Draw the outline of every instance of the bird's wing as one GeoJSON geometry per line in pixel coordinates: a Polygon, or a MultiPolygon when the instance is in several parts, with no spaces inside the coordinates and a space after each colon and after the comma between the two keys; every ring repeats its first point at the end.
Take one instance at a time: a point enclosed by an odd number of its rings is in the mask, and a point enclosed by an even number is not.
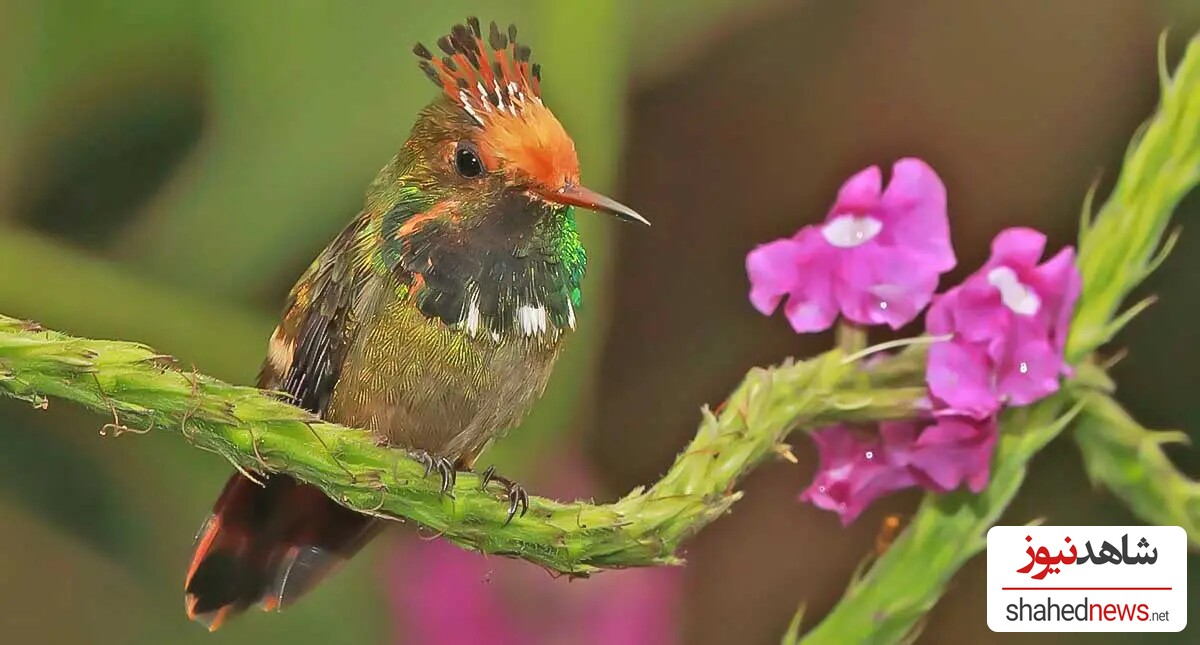
{"type": "Polygon", "coordinates": [[[282,320],[271,337],[268,354],[259,376],[258,387],[284,392],[291,402],[321,416],[325,412],[353,337],[356,318],[355,312],[372,277],[370,269],[364,266],[362,248],[365,223],[361,218],[344,230],[320,255],[302,276],[289,294],[282,320]]]}

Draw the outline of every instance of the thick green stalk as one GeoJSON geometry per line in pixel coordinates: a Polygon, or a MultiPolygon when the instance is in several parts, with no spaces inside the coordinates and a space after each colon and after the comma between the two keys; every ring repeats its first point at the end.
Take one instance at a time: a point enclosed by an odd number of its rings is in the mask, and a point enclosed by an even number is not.
{"type": "Polygon", "coordinates": [[[1177,204],[1200,182],[1200,37],[1193,37],[1173,77],[1166,66],[1165,37],[1160,43],[1160,70],[1161,101],[1156,113],[1133,138],[1112,193],[1092,220],[1091,194],[1085,202],[1081,223],[1078,265],[1084,278],[1083,294],[1073,321],[1067,352],[1069,359],[1076,361],[1110,340],[1149,300],[1119,314],[1129,294],[1163,261],[1177,240],[1174,234],[1164,237],[1177,204]]]}
{"type": "Polygon", "coordinates": [[[497,491],[480,491],[475,475],[462,474],[452,497],[439,495],[437,477],[426,476],[421,465],[401,452],[381,448],[366,432],[317,421],[312,415],[253,388],[236,386],[175,366],[169,358],[134,343],[73,338],[0,315],[0,391],[45,406],[49,397],[71,400],[112,417],[100,434],[112,436],[158,430],[179,430],[194,445],[220,454],[245,471],[284,472],[317,486],[348,507],[390,518],[407,518],[456,543],[488,553],[516,556],[564,573],[585,575],[599,569],[677,563],[675,552],[680,542],[727,511],[740,495],[733,490],[739,478],[769,457],[791,455],[782,442],[790,431],[841,421],[863,421],[910,416],[922,398],[923,353],[916,348],[876,365],[866,377],[858,364],[835,350],[811,360],[751,371],[718,413],[705,410],[696,436],[660,481],[606,506],[532,498],[528,514],[506,523],[506,508],[497,491]]]}
{"type": "Polygon", "coordinates": [[[1075,438],[1083,455],[1088,474],[1093,483],[1106,487],[1140,517],[1152,525],[1175,525],[1184,527],[1192,545],[1200,549],[1200,484],[1179,471],[1164,452],[1164,446],[1171,443],[1189,444],[1188,434],[1175,431],[1152,431],[1141,426],[1112,398],[1101,393],[1091,393],[1084,400],[1085,406],[1074,431],[1075,438]]]}

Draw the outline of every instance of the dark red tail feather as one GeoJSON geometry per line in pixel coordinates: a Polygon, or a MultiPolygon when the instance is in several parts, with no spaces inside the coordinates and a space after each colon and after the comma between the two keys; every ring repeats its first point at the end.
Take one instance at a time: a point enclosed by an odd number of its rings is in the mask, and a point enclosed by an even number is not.
{"type": "Polygon", "coordinates": [[[266,611],[281,609],[298,599],[358,551],[381,527],[376,519],[354,512],[333,502],[318,489],[282,475],[272,476],[261,486],[236,472],[227,483],[210,516],[201,528],[185,584],[187,615],[214,630],[230,617],[256,604],[266,611]]]}

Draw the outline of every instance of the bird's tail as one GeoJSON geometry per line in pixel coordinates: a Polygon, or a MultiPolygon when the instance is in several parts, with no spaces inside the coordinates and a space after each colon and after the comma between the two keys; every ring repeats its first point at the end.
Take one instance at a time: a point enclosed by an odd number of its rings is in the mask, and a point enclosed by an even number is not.
{"type": "Polygon", "coordinates": [[[378,520],[352,511],[332,501],[318,489],[282,475],[273,475],[261,485],[236,472],[229,480],[214,507],[213,513],[201,527],[185,585],[187,615],[214,631],[228,618],[256,604],[265,611],[279,610],[297,600],[358,551],[382,527],[378,520]]]}

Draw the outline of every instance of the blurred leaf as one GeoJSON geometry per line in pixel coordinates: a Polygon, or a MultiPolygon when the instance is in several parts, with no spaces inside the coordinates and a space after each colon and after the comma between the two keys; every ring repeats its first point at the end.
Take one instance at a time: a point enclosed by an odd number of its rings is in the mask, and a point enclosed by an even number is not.
{"type": "Polygon", "coordinates": [[[99,245],[115,237],[148,199],[157,193],[198,139],[202,123],[203,97],[194,79],[169,78],[164,83],[145,77],[136,91],[113,93],[84,109],[52,139],[45,142],[37,157],[25,159],[22,175],[12,206],[19,221],[40,232],[83,245],[99,245]]]}
{"type": "Polygon", "coordinates": [[[691,0],[686,11],[682,11],[676,2],[631,2],[631,32],[630,45],[633,74],[640,83],[650,83],[670,73],[693,56],[709,48],[714,39],[744,25],[749,25],[763,20],[764,14],[794,6],[798,3],[785,0],[691,0]]]}
{"type": "Polygon", "coordinates": [[[150,285],[105,261],[18,229],[0,228],[0,275],[25,277],[21,279],[0,279],[0,306],[5,311],[50,325],[68,328],[78,333],[114,337],[137,336],[178,357],[184,365],[195,364],[202,369],[236,381],[249,382],[257,369],[274,322],[162,287],[150,285]]]}
{"type": "Polygon", "coordinates": [[[30,512],[50,521],[66,533],[87,543],[99,552],[136,568],[137,558],[131,558],[146,535],[137,535],[137,518],[115,493],[115,487],[104,468],[89,451],[81,450],[78,441],[65,440],[53,430],[53,424],[66,418],[79,418],[77,414],[57,414],[52,417],[19,402],[0,401],[0,432],[4,433],[3,449],[0,453],[0,486],[8,496],[27,507],[30,512]],[[53,467],[48,467],[47,456],[52,456],[53,467]]]}
{"type": "MultiPolygon", "coordinates": [[[[210,2],[205,44],[210,54],[213,121],[198,157],[124,245],[139,250],[134,263],[174,284],[209,293],[242,298],[303,265],[361,208],[366,185],[404,141],[417,110],[437,92],[417,69],[410,49],[417,40],[431,42],[468,13],[468,3],[447,2],[417,7],[403,2],[373,0],[355,3],[353,11],[335,11],[322,3],[292,3],[285,12],[272,3],[210,2]]],[[[516,3],[496,3],[487,10],[498,19],[522,22],[516,3]]]]}

